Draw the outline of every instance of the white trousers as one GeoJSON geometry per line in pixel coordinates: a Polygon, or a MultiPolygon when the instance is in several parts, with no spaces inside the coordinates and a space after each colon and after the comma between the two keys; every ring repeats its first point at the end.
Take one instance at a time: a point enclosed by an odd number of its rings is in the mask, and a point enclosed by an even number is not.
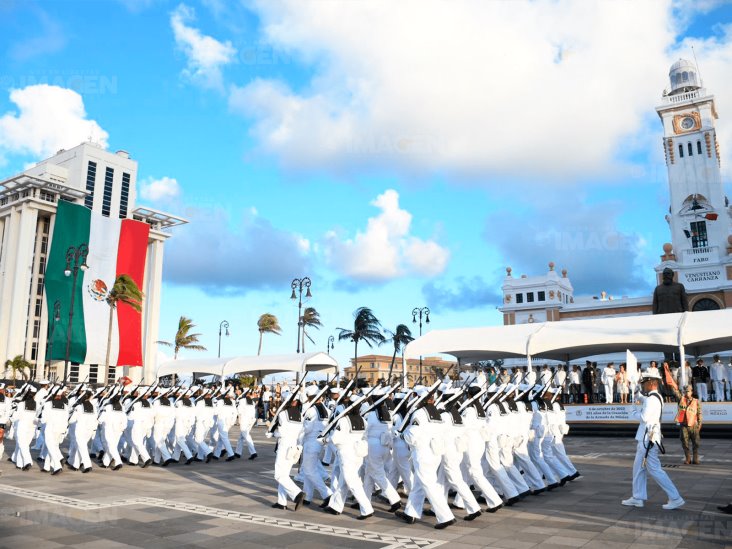
{"type": "Polygon", "coordinates": [[[316,438],[306,439],[303,445],[303,449],[301,470],[304,477],[303,490],[305,494],[305,499],[311,502],[316,489],[319,493],[323,500],[332,495],[332,491],[326,485],[323,478],[321,468],[320,458],[323,449],[322,444],[318,442],[316,438]]]}
{"type": "Polygon", "coordinates": [[[718,403],[724,400],[724,381],[712,381],[713,385],[715,394],[715,399],[718,403]]]}
{"type": "Polygon", "coordinates": [[[554,435],[546,435],[542,441],[542,452],[546,463],[556,472],[557,476],[561,479],[572,475],[573,471],[567,467],[557,458],[554,452],[555,447],[554,444],[554,435]]]}
{"type": "Polygon", "coordinates": [[[545,487],[541,474],[538,469],[532,461],[529,455],[528,445],[528,441],[527,437],[521,437],[521,441],[515,445],[513,450],[515,461],[523,471],[524,475],[524,479],[531,489],[537,490],[545,487]]]}
{"type": "Polygon", "coordinates": [[[438,482],[437,473],[441,461],[439,457],[434,455],[429,447],[421,449],[413,449],[412,460],[414,471],[414,484],[405,508],[405,513],[410,516],[419,519],[422,515],[425,497],[428,499],[435,514],[438,524],[453,520],[454,516],[449,507],[444,491],[438,482]]]}
{"type": "Polygon", "coordinates": [[[613,389],[614,389],[614,380],[609,380],[604,383],[605,395],[606,403],[613,403],[614,399],[613,389]]]}
{"type": "Polygon", "coordinates": [[[404,491],[407,495],[411,491],[413,484],[413,473],[411,463],[411,453],[407,444],[400,437],[394,437],[393,442],[393,451],[392,468],[390,471],[390,481],[394,487],[398,486],[400,478],[402,482],[404,491]]]}
{"type": "Polygon", "coordinates": [[[329,507],[342,513],[348,490],[353,495],[359,505],[361,515],[367,515],[373,513],[373,508],[369,498],[364,490],[362,482],[359,476],[358,471],[364,460],[356,455],[353,441],[336,445],[340,467],[338,480],[332,496],[329,503],[329,507]]]}
{"type": "Polygon", "coordinates": [[[641,500],[647,500],[647,479],[649,475],[667,494],[669,501],[680,498],[680,494],[668,475],[662,468],[659,457],[659,452],[658,447],[654,444],[648,454],[645,467],[641,466],[646,452],[646,449],[642,441],[638,441],[633,469],[633,498],[641,500]]]}
{"type": "Polygon", "coordinates": [[[555,459],[561,463],[565,468],[570,471],[573,476],[577,471],[567,454],[563,442],[563,436],[559,437],[555,435],[554,440],[553,452],[555,459]]]}
{"type": "MultiPolygon", "coordinates": [[[[455,490],[461,504],[460,507],[464,506],[468,514],[472,514],[482,510],[464,479],[461,468],[461,464],[464,454],[459,452],[454,448],[448,448],[442,458],[442,463],[438,475],[439,482],[444,486],[444,491],[446,498],[451,485],[455,490]]],[[[447,445],[453,444],[455,442],[448,440],[447,445]]]]}
{"type": "Polygon", "coordinates": [[[545,460],[542,448],[542,444],[543,438],[537,435],[528,445],[529,454],[532,461],[542,473],[548,485],[549,484],[555,484],[559,482],[557,474],[549,465],[545,460]]]}
{"type": "Polygon", "coordinates": [[[219,420],[217,423],[218,439],[215,447],[214,454],[216,457],[220,457],[223,450],[225,449],[227,453],[227,457],[230,457],[234,455],[234,452],[231,445],[227,425],[223,421],[219,420]]]}
{"type": "Polygon", "coordinates": [[[257,453],[254,444],[253,440],[250,433],[250,429],[242,429],[239,437],[236,449],[236,454],[243,455],[243,450],[244,444],[246,444],[250,456],[253,454],[257,453]]]}
{"type": "Polygon", "coordinates": [[[700,400],[705,402],[708,401],[708,396],[707,387],[706,383],[700,382],[699,382],[695,384],[696,388],[696,391],[700,400]]]}
{"type": "Polygon", "coordinates": [[[281,505],[286,506],[288,499],[294,500],[296,496],[301,492],[290,476],[291,469],[295,462],[286,457],[289,448],[297,444],[293,441],[287,441],[279,438],[274,469],[274,478],[278,485],[278,497],[277,502],[281,505]]]}
{"type": "MultiPolygon", "coordinates": [[[[506,470],[501,462],[500,449],[497,439],[489,440],[487,445],[477,432],[474,435],[470,437],[468,450],[469,464],[469,472],[475,484],[483,491],[482,487],[476,480],[475,462],[477,457],[476,448],[480,447],[481,451],[481,458],[484,453],[489,470],[500,486],[504,496],[508,499],[518,496],[519,491],[515,485],[511,480],[506,470]]],[[[478,461],[478,467],[482,477],[482,465],[478,461]]],[[[486,499],[490,500],[486,494],[486,499]]]]}
{"type": "Polygon", "coordinates": [[[368,437],[368,454],[365,459],[364,489],[368,497],[372,495],[375,483],[381,488],[383,494],[392,505],[400,501],[400,497],[392,484],[387,478],[385,469],[387,457],[390,449],[382,444],[380,438],[368,437]]]}

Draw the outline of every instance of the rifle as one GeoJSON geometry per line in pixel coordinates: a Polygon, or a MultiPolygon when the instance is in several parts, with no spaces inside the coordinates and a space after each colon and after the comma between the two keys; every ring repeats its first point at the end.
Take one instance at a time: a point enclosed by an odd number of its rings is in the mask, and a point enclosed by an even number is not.
{"type": "Polygon", "coordinates": [[[322,439],[326,437],[336,426],[340,420],[347,415],[352,410],[363,403],[368,397],[368,395],[359,398],[353,402],[348,406],[344,408],[344,410],[332,419],[329,423],[321,432],[316,439],[322,439]]]}
{"type": "Polygon", "coordinates": [[[346,386],[342,392],[340,397],[336,401],[333,411],[334,416],[335,415],[335,411],[340,403],[345,399],[351,389],[358,379],[358,375],[361,369],[361,366],[358,366],[354,376],[349,382],[346,386]]]}
{"type": "Polygon", "coordinates": [[[284,410],[298,397],[300,389],[303,385],[306,378],[309,372],[306,372],[303,377],[293,391],[288,395],[287,399],[282,402],[276,411],[274,419],[268,429],[266,435],[271,437],[278,425],[278,419],[280,412],[284,410]]]}
{"type": "Polygon", "coordinates": [[[431,386],[428,392],[424,395],[413,400],[409,408],[406,413],[403,421],[401,425],[398,430],[399,434],[403,433],[409,424],[409,420],[410,420],[414,412],[419,409],[420,405],[428,400],[434,394],[441,383],[441,380],[438,380],[431,386]]]}
{"type": "Polygon", "coordinates": [[[126,414],[129,414],[135,404],[144,398],[149,394],[154,391],[158,384],[156,383],[151,386],[141,395],[133,399],[131,403],[129,404],[127,409],[126,414]]]}
{"type": "Polygon", "coordinates": [[[364,416],[370,412],[375,409],[391,395],[399,386],[398,383],[391,386],[386,394],[385,394],[370,407],[360,415],[364,416]]]}
{"type": "MultiPolygon", "coordinates": [[[[450,371],[451,371],[454,366],[454,364],[450,366],[450,368],[443,375],[442,377],[449,376],[450,371]]],[[[444,395],[439,395],[441,396],[437,398],[435,402],[435,407],[440,402],[443,396],[444,395]]],[[[448,389],[452,384],[452,380],[451,379],[449,380],[448,389]]],[[[437,367],[432,367],[435,372],[437,375],[437,367]]],[[[436,375],[436,379],[440,379],[440,376],[436,375]]]]}
{"type": "Polygon", "coordinates": [[[314,405],[330,388],[327,384],[312,398],[308,402],[308,403],[303,405],[302,414],[304,415],[306,411],[314,405]]]}

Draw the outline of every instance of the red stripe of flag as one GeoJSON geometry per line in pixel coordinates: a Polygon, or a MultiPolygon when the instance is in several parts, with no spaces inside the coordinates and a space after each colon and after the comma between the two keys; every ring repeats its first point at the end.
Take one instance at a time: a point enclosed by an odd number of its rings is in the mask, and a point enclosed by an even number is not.
{"type": "MultiPolygon", "coordinates": [[[[127,274],[135,281],[140,289],[144,289],[144,275],[149,232],[149,224],[129,219],[124,219],[121,223],[117,260],[116,275],[127,274]]],[[[142,315],[127,304],[120,304],[117,309],[117,315],[119,330],[119,354],[116,364],[122,366],[143,366],[142,349],[142,315]]]]}

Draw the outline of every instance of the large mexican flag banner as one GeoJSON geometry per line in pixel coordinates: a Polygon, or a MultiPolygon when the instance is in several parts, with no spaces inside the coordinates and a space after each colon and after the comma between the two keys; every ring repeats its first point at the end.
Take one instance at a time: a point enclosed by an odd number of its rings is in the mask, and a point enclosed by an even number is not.
{"type": "MultiPolygon", "coordinates": [[[[110,307],[105,300],[118,275],[127,274],[144,290],[144,276],[149,230],[149,224],[129,219],[114,219],[105,217],[80,205],[59,200],[45,277],[46,302],[49,320],[49,339],[53,320],[54,302],[60,302],[60,318],[55,325],[47,359],[65,360],[69,320],[73,292],[73,316],[71,327],[70,362],[105,365],[109,332],[110,307]],[[88,244],[87,271],[78,270],[77,287],[73,288],[73,276],[64,276],[67,265],[67,251],[71,247],[77,248],[83,244],[88,244]]],[[[128,305],[120,303],[113,314],[110,365],[121,366],[143,366],[141,314],[128,305]]]]}

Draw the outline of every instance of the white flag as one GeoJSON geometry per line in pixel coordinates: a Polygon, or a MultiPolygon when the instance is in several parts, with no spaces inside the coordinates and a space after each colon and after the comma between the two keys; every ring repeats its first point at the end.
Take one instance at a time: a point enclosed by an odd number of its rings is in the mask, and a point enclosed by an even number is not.
{"type": "Polygon", "coordinates": [[[637,383],[639,378],[638,365],[637,357],[629,350],[626,350],[626,370],[628,381],[632,383],[637,383]]]}

